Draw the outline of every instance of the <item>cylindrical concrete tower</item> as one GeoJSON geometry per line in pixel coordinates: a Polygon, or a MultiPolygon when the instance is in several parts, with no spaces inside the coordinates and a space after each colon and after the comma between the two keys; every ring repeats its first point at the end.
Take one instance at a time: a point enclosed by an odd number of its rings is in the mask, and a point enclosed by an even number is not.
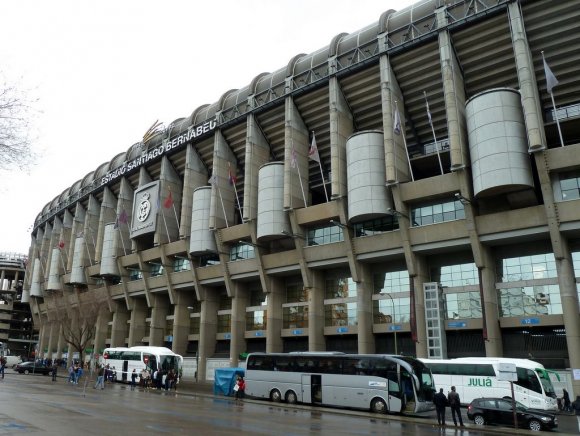
{"type": "Polygon", "coordinates": [[[103,246],[101,258],[100,271],[101,276],[120,276],[116,259],[117,257],[117,249],[115,246],[115,231],[116,233],[115,223],[109,223],[104,226],[103,246]]]}
{"type": "Polygon", "coordinates": [[[474,192],[475,196],[485,196],[520,190],[529,187],[533,187],[533,179],[527,143],[525,127],[519,91],[507,88],[499,88],[482,92],[470,98],[466,104],[467,124],[474,192]]]}
{"type": "Polygon", "coordinates": [[[385,183],[385,170],[383,136],[383,131],[364,131],[353,134],[346,142],[347,160],[348,194],[348,213],[350,222],[359,222],[388,215],[387,210],[393,206],[385,183]]]}
{"type": "Polygon", "coordinates": [[[212,190],[211,186],[202,186],[194,190],[192,204],[192,215],[190,245],[190,253],[194,255],[199,255],[210,252],[217,252],[217,247],[213,233],[209,229],[209,217],[211,197],[212,190]]]}
{"type": "Polygon", "coordinates": [[[257,238],[260,240],[266,240],[280,238],[283,231],[287,232],[291,231],[289,223],[284,210],[284,164],[281,162],[271,162],[261,166],[259,170],[258,193],[257,224],[257,238]]]}

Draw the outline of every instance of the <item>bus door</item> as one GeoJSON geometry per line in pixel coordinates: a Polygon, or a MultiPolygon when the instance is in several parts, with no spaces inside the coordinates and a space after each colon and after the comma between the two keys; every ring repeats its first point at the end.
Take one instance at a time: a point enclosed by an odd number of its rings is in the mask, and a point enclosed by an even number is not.
{"type": "Polygon", "coordinates": [[[128,361],[126,360],[123,361],[122,372],[122,376],[121,378],[123,382],[127,382],[128,374],[128,361]]]}
{"type": "Polygon", "coordinates": [[[311,403],[312,401],[312,376],[309,374],[302,374],[301,377],[301,386],[302,398],[302,402],[307,403],[311,403]]]}
{"type": "Polygon", "coordinates": [[[322,382],[320,374],[311,374],[311,402],[314,404],[322,404],[322,382]]]}
{"type": "Polygon", "coordinates": [[[415,398],[415,391],[412,377],[406,369],[398,365],[399,374],[400,378],[400,384],[402,396],[402,399],[404,403],[404,412],[415,412],[415,407],[416,403],[415,398]]]}

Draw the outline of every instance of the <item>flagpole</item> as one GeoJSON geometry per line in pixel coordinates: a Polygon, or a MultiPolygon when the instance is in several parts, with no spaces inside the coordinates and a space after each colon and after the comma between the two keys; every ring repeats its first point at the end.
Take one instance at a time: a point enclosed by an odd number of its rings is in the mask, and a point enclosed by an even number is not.
{"type": "Polygon", "coordinates": [[[237,190],[236,184],[232,179],[233,188],[234,186],[234,191],[238,207],[238,208],[240,212],[240,218],[242,218],[242,214],[243,215],[241,207],[237,190]]]}
{"type": "Polygon", "coordinates": [[[180,226],[179,221],[176,210],[175,205],[175,203],[173,203],[173,209],[177,224],[178,230],[180,226]]]}
{"type": "Polygon", "coordinates": [[[162,209],[160,206],[161,213],[163,220],[166,231],[166,234],[169,241],[171,244],[171,240],[167,225],[167,224],[164,212],[163,213],[164,206],[164,204],[162,209]]]}
{"type": "Polygon", "coordinates": [[[216,188],[217,188],[221,203],[224,216],[224,219],[226,223],[226,227],[229,227],[226,212],[222,195],[219,186],[216,186],[216,188]]]}
{"type": "MultiPolygon", "coordinates": [[[[83,233],[83,239],[87,253],[89,260],[91,267],[93,263],[92,260],[86,239],[83,233]]],[[[90,230],[90,227],[89,228],[90,230]]]]}
{"type": "Polygon", "coordinates": [[[326,199],[326,202],[329,202],[329,200],[325,184],[325,180],[324,178],[323,171],[320,160],[318,163],[319,165],[321,175],[322,183],[326,199]]]}
{"type": "Polygon", "coordinates": [[[564,143],[560,125],[554,98],[552,88],[558,84],[558,82],[555,76],[547,64],[544,55],[544,51],[541,51],[544,67],[546,78],[547,85],[547,89],[551,97],[552,105],[553,103],[554,118],[556,122],[560,140],[562,148],[564,147],[564,143]]]}
{"type": "Polygon", "coordinates": [[[426,108],[430,126],[431,128],[435,144],[435,147],[437,155],[440,168],[441,174],[444,174],[439,148],[438,142],[436,136],[428,103],[426,91],[424,91],[424,95],[426,104],[426,108]]]}
{"type": "MultiPolygon", "coordinates": [[[[402,136],[407,159],[410,172],[410,175],[413,182],[414,178],[411,164],[407,146],[406,137],[404,130],[402,127],[402,124],[400,120],[400,115],[398,111],[398,103],[399,102],[395,101],[395,107],[396,111],[395,115],[399,117],[399,121],[400,135],[402,136]]],[[[395,124],[394,128],[396,129],[397,120],[395,120],[395,124]]]]}
{"type": "Polygon", "coordinates": [[[118,232],[118,236],[121,240],[122,245],[125,257],[127,255],[126,248],[125,249],[124,239],[120,228],[120,224],[118,218],[117,219],[117,223],[119,223],[117,227],[118,232]]]}

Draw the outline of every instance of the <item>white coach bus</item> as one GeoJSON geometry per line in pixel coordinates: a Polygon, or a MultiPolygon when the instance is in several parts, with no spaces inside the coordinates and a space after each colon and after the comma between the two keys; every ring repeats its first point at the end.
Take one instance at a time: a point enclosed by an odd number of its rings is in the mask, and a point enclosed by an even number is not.
{"type": "Polygon", "coordinates": [[[515,400],[531,408],[546,410],[557,410],[557,398],[549,375],[550,371],[545,369],[543,365],[537,362],[524,359],[475,357],[473,358],[460,358],[444,360],[428,359],[420,359],[431,371],[434,378],[436,389],[443,388],[446,393],[450,390],[451,386],[455,386],[460,396],[461,404],[469,404],[474,398],[489,397],[498,397],[511,398],[511,389],[510,382],[498,380],[498,364],[503,363],[510,363],[516,365],[518,380],[514,382],[514,390],[515,400]]]}
{"type": "Polygon", "coordinates": [[[152,373],[156,370],[162,370],[168,372],[171,368],[178,374],[183,365],[183,357],[175,353],[171,350],[165,347],[145,346],[136,346],[131,348],[124,347],[106,348],[103,353],[101,363],[115,368],[118,381],[129,382],[134,368],[138,375],[146,366],[152,373]]]}
{"type": "Polygon", "coordinates": [[[433,410],[434,383],[431,373],[423,363],[411,357],[388,355],[367,355],[345,354],[336,352],[320,353],[253,353],[248,356],[246,366],[246,394],[251,397],[269,399],[275,402],[301,403],[365,409],[378,413],[394,412],[399,413],[412,413],[433,410]]]}

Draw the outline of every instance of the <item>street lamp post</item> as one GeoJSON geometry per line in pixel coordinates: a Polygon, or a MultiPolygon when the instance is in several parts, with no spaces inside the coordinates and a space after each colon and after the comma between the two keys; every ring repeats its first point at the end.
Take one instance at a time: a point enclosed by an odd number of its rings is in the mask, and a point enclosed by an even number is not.
{"type": "Polygon", "coordinates": [[[388,296],[391,302],[392,306],[392,310],[391,329],[393,330],[394,334],[394,341],[395,355],[399,354],[398,353],[397,340],[397,326],[394,325],[395,319],[395,308],[394,301],[392,297],[389,293],[384,293],[384,295],[388,296]]]}

